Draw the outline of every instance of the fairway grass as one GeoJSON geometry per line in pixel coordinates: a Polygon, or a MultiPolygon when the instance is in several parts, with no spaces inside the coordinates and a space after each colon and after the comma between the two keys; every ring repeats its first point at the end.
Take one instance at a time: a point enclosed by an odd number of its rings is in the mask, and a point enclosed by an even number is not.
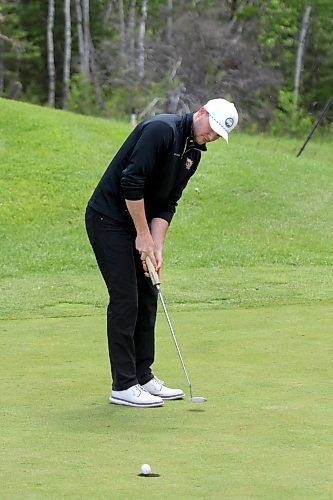
{"type": "MultiPolygon", "coordinates": [[[[1,498],[124,498],[268,498],[332,498],[332,410],[329,387],[332,353],[331,337],[333,317],[333,307],[315,304],[311,306],[287,306],[256,309],[173,312],[172,317],[192,383],[194,395],[207,396],[208,403],[196,406],[185,401],[166,402],[164,408],[142,409],[119,407],[108,404],[109,381],[104,317],[100,314],[78,318],[51,318],[2,321],[1,345],[6,354],[1,364],[2,451],[1,464],[1,498]],[[138,476],[142,463],[149,463],[159,478],[142,478],[138,476]]],[[[186,382],[163,315],[159,313],[156,374],[175,386],[186,388],[186,382]]]]}
{"type": "MultiPolygon", "coordinates": [[[[171,269],[166,266],[163,272],[163,291],[169,307],[177,310],[222,309],[249,307],[261,307],[269,305],[279,305],[323,303],[333,304],[333,266],[299,266],[273,265],[269,266],[216,268],[215,269],[199,268],[186,273],[181,269],[171,269]]],[[[104,313],[108,299],[107,293],[102,279],[96,268],[95,272],[78,273],[66,272],[50,275],[32,275],[19,278],[9,278],[0,280],[0,318],[5,319],[80,316],[91,315],[97,312],[104,313]]]]}

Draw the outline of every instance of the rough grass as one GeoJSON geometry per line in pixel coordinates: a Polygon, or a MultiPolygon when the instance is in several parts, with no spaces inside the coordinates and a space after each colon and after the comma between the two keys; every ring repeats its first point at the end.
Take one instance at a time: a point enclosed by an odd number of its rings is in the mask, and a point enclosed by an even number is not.
{"type": "MultiPolygon", "coordinates": [[[[166,247],[167,266],[185,269],[200,267],[251,266],[271,264],[304,265],[333,265],[332,241],[333,223],[331,143],[314,142],[309,144],[302,157],[295,159],[298,143],[291,140],[278,140],[259,135],[253,137],[234,133],[229,146],[221,141],[209,145],[198,172],[191,181],[179,206],[178,213],[171,227],[166,247]]],[[[0,99],[0,230],[2,262],[0,273],[5,278],[38,272],[48,274],[65,270],[85,272],[95,266],[85,235],[83,221],[85,206],[96,184],[124,138],[130,131],[129,124],[90,118],[0,99]]]]}

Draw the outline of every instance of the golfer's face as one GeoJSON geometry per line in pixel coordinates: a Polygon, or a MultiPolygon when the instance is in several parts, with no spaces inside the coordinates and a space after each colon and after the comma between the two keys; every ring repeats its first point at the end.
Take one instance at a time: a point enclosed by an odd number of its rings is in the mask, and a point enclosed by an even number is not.
{"type": "Polygon", "coordinates": [[[209,115],[210,114],[206,113],[201,115],[199,120],[197,121],[196,126],[194,132],[194,137],[197,144],[201,145],[205,143],[212,142],[220,138],[218,134],[211,129],[209,122],[209,115]]]}

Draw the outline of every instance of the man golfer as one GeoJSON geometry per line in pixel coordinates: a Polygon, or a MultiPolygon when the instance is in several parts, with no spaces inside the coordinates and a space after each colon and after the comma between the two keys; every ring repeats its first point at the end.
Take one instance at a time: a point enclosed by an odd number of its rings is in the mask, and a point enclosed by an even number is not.
{"type": "Polygon", "coordinates": [[[224,99],[213,99],[196,112],[183,115],[161,114],[141,122],[131,133],[109,165],[88,203],[86,214],[86,229],[99,267],[108,289],[110,301],[107,310],[107,335],[112,377],[112,392],[109,398],[111,403],[138,407],[150,407],[163,406],[164,400],[184,398],[183,390],[169,388],[153,374],[151,367],[154,361],[155,327],[157,304],[157,292],[148,276],[145,258],[150,258],[158,274],[161,270],[163,261],[163,247],[166,234],[184,188],[198,167],[202,151],[206,151],[206,144],[222,137],[228,142],[228,134],[237,126],[238,114],[234,104],[224,99]]]}

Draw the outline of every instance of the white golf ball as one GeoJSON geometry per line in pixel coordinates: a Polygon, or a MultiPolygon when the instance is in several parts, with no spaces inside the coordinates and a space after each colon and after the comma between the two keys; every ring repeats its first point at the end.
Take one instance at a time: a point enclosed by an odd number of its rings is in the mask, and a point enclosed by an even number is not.
{"type": "Polygon", "coordinates": [[[141,465],[141,473],[145,475],[147,475],[151,473],[151,469],[150,465],[146,464],[142,464],[144,465],[141,465]]]}

